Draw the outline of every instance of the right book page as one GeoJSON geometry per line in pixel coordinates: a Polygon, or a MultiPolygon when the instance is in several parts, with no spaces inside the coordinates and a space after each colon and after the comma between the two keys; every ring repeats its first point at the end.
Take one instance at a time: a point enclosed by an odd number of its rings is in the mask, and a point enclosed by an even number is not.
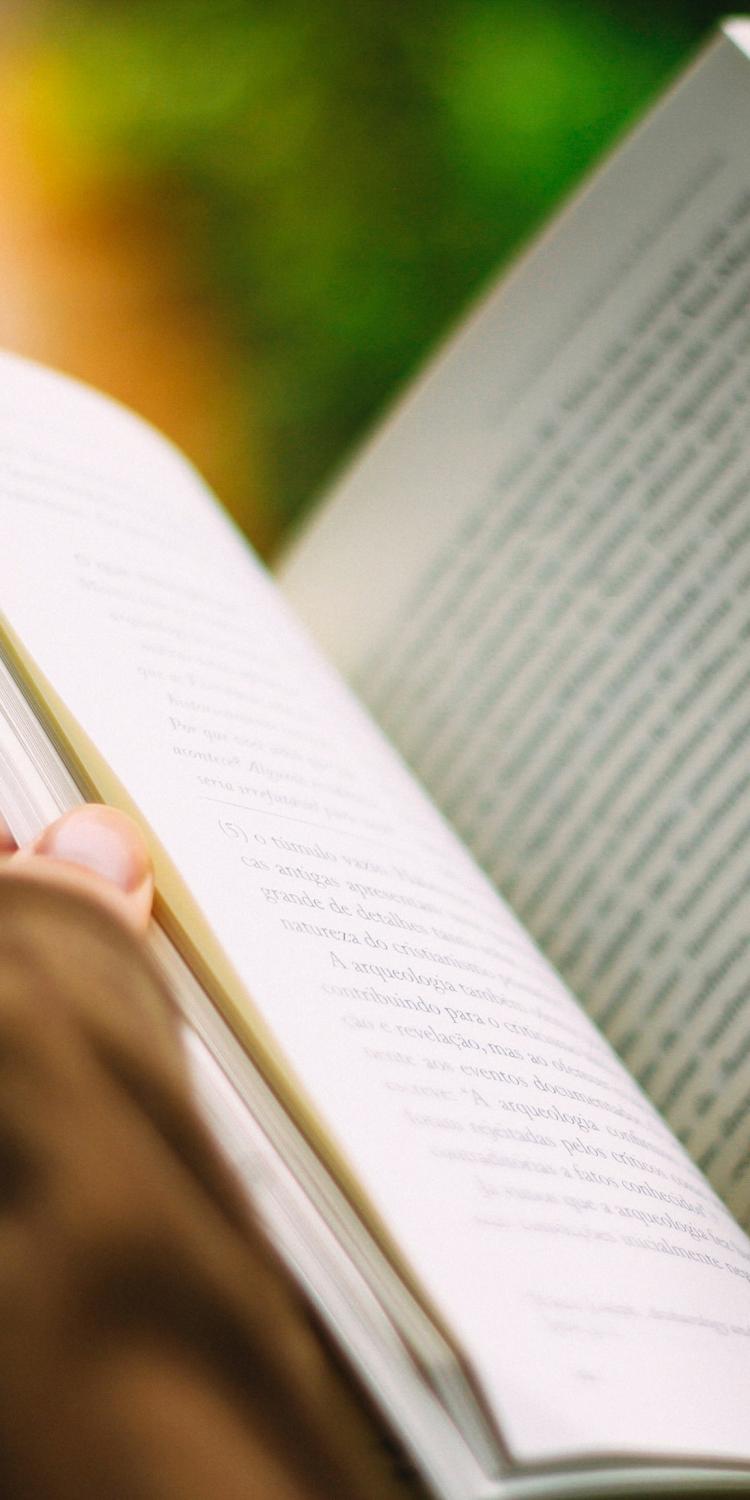
{"type": "Polygon", "coordinates": [[[320,511],[283,566],[285,589],[523,921],[577,993],[741,1221],[750,1222],[750,429],[750,23],[734,21],[519,267],[480,308],[320,511]]]}

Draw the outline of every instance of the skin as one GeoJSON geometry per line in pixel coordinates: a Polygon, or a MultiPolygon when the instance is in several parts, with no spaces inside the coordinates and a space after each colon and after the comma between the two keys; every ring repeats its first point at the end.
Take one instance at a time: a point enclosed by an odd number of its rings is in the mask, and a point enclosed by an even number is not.
{"type": "Polygon", "coordinates": [[[61,886],[95,899],[107,907],[127,926],[139,933],[146,932],[153,900],[153,875],[149,853],[139,829],[126,815],[106,806],[86,805],[65,815],[47,827],[32,844],[18,848],[6,823],[0,815],[0,880],[11,877],[61,886]]]}
{"type": "MultiPolygon", "coordinates": [[[[117,1185],[97,1183],[97,1158],[94,1150],[93,1178],[86,1178],[85,1171],[92,1168],[87,1144],[93,1116],[88,1112],[104,1105],[103,1121],[114,1149],[120,1131],[127,1125],[134,1149],[134,1178],[125,1185],[125,1202],[137,1203],[137,1194],[142,1191],[145,1216],[152,1212],[155,1192],[158,1198],[162,1179],[167,1188],[167,1211],[163,1219],[166,1245],[171,1234],[185,1236],[184,1252],[175,1238],[173,1250],[177,1264],[189,1267],[188,1285],[205,1283],[201,1314],[197,1325],[200,1343],[201,1318],[208,1321],[207,1348],[211,1343],[209,1336],[211,1325],[218,1352],[226,1338],[230,1369],[245,1336],[244,1297],[254,1275],[259,1274],[260,1301],[248,1316],[248,1326],[257,1330],[260,1340],[258,1361],[251,1359],[246,1385],[238,1378],[238,1389],[247,1392],[247,1407],[238,1407],[231,1379],[225,1391],[221,1381],[212,1377],[214,1366],[207,1354],[205,1367],[196,1353],[194,1362],[179,1359],[180,1334],[172,1348],[168,1332],[161,1340],[157,1318],[153,1343],[139,1333],[120,1362],[110,1364],[114,1407],[126,1413],[122,1430],[126,1444],[131,1433],[134,1462],[138,1461],[139,1442],[144,1459],[168,1442],[183,1455],[190,1449],[188,1471],[198,1476],[189,1493],[216,1496],[252,1496],[269,1500],[313,1500],[314,1496],[370,1495],[375,1500],[417,1499],[419,1491],[392,1478],[390,1458],[375,1440],[371,1428],[311,1332],[306,1315],[300,1313],[295,1296],[289,1297],[281,1287],[274,1289],[277,1272],[268,1265],[266,1250],[259,1244],[258,1233],[248,1220],[247,1259],[239,1236],[240,1214],[232,1189],[216,1162],[212,1168],[203,1129],[196,1118],[194,1137],[187,1110],[186,1078],[179,1071],[178,1050],[175,1046],[174,1070],[169,1068],[163,1049],[154,1048],[154,1071],[145,1070],[135,1091],[114,1076],[111,1081],[112,1100],[106,1099],[108,1072],[85,1062],[89,1052],[93,1063],[96,1049],[89,1040],[71,1049],[76,1066],[84,1055],[83,1074],[91,1089],[87,1098],[84,1092],[82,1116],[74,1109],[66,1116],[65,1090],[52,1118],[67,1121],[69,1153],[52,1151],[50,1160],[60,1163],[61,1183],[70,1187],[72,1163],[74,1181],[77,1173],[84,1171],[84,1197],[73,1195],[74,1201],[89,1204],[82,1216],[83,1230],[75,1213],[69,1224],[65,1219],[65,1191],[50,1191],[51,1216],[60,1211],[60,1239],[85,1244],[88,1231],[94,1268],[101,1261],[102,1248],[117,1241],[117,1185]],[[268,1425],[274,1402],[280,1400],[284,1423],[291,1419],[299,1445],[296,1456],[280,1452],[277,1420],[268,1425]],[[243,1289],[238,1302],[213,1288],[214,1271],[224,1263],[229,1285],[234,1286],[238,1274],[243,1289]],[[162,1136],[158,1124],[149,1141],[152,1108],[156,1121],[160,1114],[160,1076],[162,1072],[167,1117],[175,1122],[174,1144],[169,1129],[162,1136]],[[321,1406],[318,1417],[315,1391],[320,1378],[324,1381],[323,1390],[334,1404],[330,1414],[331,1429],[326,1428],[329,1412],[321,1406]],[[169,1156],[172,1143],[178,1156],[183,1144],[187,1152],[185,1164],[176,1163],[176,1176],[167,1160],[163,1180],[160,1172],[164,1156],[169,1156]],[[256,1403],[266,1360],[272,1398],[256,1403]],[[335,1475],[340,1461],[344,1466],[341,1472],[357,1478],[352,1489],[346,1477],[330,1482],[331,1464],[335,1475]],[[228,1191],[233,1204],[226,1223],[219,1209],[228,1191]],[[309,1446],[312,1468],[308,1477],[306,1464],[299,1460],[309,1446]],[[281,1357],[269,1351],[269,1343],[278,1337],[281,1357]],[[130,1119],[141,1103],[145,1106],[141,1121],[130,1119]],[[203,1198],[200,1187],[205,1173],[209,1189],[203,1198]],[[115,1239],[111,1243],[107,1223],[113,1219],[115,1239]],[[319,1426],[322,1437],[320,1446],[311,1424],[319,1426]],[[237,1310],[236,1338],[230,1326],[237,1310]],[[268,1309],[262,1299],[267,1294],[271,1299],[268,1309]],[[101,1224],[97,1217],[97,1203],[100,1207],[101,1224]]],[[[12,879],[17,897],[18,881],[76,891],[108,908],[132,932],[143,935],[149,922],[153,893],[153,874],[148,851],[140,831],[128,817],[106,806],[87,804],[51,824],[31,845],[19,849],[0,816],[0,881],[12,879]]],[[[99,1032],[100,1045],[118,1048],[126,1058],[139,1032],[130,1033],[121,1012],[112,1030],[102,1026],[99,1032]]],[[[3,1228],[3,1310],[8,1300],[7,1286],[12,1285],[17,1263],[16,1240],[9,1221],[3,1228]]],[[[142,1328],[152,1295],[152,1275],[148,1253],[144,1248],[146,1303],[135,1329],[142,1328]]],[[[38,1299],[37,1324],[31,1319],[27,1336],[33,1346],[34,1332],[47,1305],[43,1286],[38,1299]]],[[[60,1344],[60,1360],[64,1366],[67,1334],[61,1335],[53,1318],[52,1345],[60,1344]]],[[[141,1241],[137,1233],[134,1242],[135,1263],[140,1264],[141,1241]]],[[[45,1265],[45,1242],[41,1239],[38,1246],[39,1264],[45,1265]]],[[[15,1380],[15,1366],[6,1360],[2,1370],[10,1370],[10,1381],[15,1380]]],[[[168,1480],[163,1494],[177,1495],[173,1482],[168,1480]]],[[[3,1325],[3,1352],[14,1345],[9,1342],[3,1325]]],[[[87,1285],[87,1270],[82,1262],[81,1287],[87,1285]]],[[[77,1319],[85,1327],[87,1314],[84,1309],[77,1319]]],[[[123,1077],[134,1078],[128,1062],[123,1077]]],[[[44,1089],[44,1071],[35,1087],[44,1089]]],[[[129,1238],[123,1229],[123,1243],[127,1249],[129,1238]]],[[[117,1339],[113,1324],[112,1339],[116,1347],[117,1339]]],[[[6,1380],[3,1391],[13,1390],[6,1380]]],[[[30,1223],[37,1223],[30,1208],[30,1223]]],[[[53,1251],[57,1231],[53,1226],[53,1251]]],[[[32,1380],[27,1393],[36,1389],[32,1380]]],[[[186,1345],[190,1346],[190,1335],[186,1332],[186,1345]]],[[[88,1277],[96,1282],[95,1270],[88,1277]]],[[[54,1297],[48,1305],[55,1308],[54,1297]]],[[[90,1368],[85,1358],[83,1368],[90,1368]]]]}

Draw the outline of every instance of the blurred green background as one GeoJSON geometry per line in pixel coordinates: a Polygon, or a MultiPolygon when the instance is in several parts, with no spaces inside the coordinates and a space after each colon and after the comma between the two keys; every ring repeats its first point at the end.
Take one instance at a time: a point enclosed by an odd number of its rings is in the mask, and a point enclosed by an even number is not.
{"type": "Polygon", "coordinates": [[[43,315],[26,334],[21,321],[9,341],[106,385],[170,429],[225,494],[238,517],[264,550],[324,483],[368,424],[486,278],[547,214],[588,165],[683,63],[717,18],[715,7],[683,0],[530,0],[272,0],[49,0],[21,27],[9,24],[6,50],[27,154],[22,160],[38,199],[34,232],[58,267],[76,241],[75,335],[45,344],[43,315]],[[117,277],[104,278],[96,256],[119,259],[117,277]],[[107,306],[119,294],[126,308],[108,322],[107,306]],[[159,322],[158,340],[146,327],[150,316],[159,322]],[[140,267],[129,281],[128,257],[140,267]]]}

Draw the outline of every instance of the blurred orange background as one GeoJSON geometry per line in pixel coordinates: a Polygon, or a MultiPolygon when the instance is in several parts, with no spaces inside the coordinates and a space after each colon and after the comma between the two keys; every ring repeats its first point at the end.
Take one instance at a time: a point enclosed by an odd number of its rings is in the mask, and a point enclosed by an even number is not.
{"type": "Polygon", "coordinates": [[[47,0],[47,4],[5,6],[0,39],[4,107],[0,154],[0,344],[63,369],[116,396],[159,426],[194,460],[264,554],[279,536],[486,276],[530,232],[597,154],[681,64],[716,16],[705,4],[543,0],[521,7],[506,0],[426,0],[304,4],[299,0],[169,0],[147,5],[138,0],[47,0]]]}

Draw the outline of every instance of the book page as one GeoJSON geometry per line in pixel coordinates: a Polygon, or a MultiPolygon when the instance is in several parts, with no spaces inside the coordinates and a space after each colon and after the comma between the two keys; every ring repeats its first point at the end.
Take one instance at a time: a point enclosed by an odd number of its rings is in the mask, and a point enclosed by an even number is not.
{"type": "Polygon", "coordinates": [[[175,863],[239,974],[300,1085],[477,1373],[514,1459],[527,1463],[582,1454],[750,1461],[744,1388],[750,1336],[750,1244],[396,757],[299,630],[272,586],[186,464],[143,426],[97,397],[18,361],[0,360],[0,490],[3,524],[0,581],[9,625],[113,770],[175,863]]]}
{"type": "MultiPolygon", "coordinates": [[[[750,426],[750,64],[740,46],[723,39],[484,308],[372,449],[289,561],[286,588],[472,850],[742,1221],[750,1221],[750,876],[750,426]]],[[[743,42],[749,27],[737,22],[732,33],[743,42]]]]}

